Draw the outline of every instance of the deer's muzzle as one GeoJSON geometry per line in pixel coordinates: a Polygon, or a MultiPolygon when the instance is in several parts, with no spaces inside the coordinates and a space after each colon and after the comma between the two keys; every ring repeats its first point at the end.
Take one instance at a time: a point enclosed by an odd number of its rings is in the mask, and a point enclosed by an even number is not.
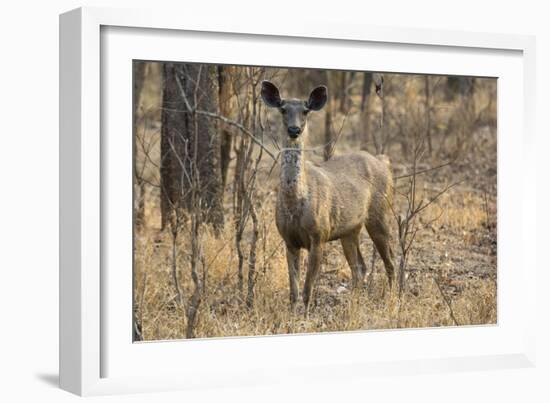
{"type": "Polygon", "coordinates": [[[301,128],[300,128],[296,126],[289,126],[287,130],[290,137],[294,139],[298,137],[301,132],[301,128]]]}

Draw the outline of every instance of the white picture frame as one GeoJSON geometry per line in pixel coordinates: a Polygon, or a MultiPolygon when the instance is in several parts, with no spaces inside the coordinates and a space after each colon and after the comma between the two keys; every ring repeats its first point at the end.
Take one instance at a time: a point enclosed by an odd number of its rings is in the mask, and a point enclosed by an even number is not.
{"type": "Polygon", "coordinates": [[[60,387],[80,395],[146,392],[166,390],[295,382],[297,374],[302,381],[390,374],[527,367],[535,364],[535,344],[535,201],[532,192],[513,192],[514,186],[529,189],[535,186],[534,132],[535,48],[534,37],[513,35],[376,27],[303,19],[299,25],[280,21],[233,19],[176,14],[165,11],[80,8],[60,16],[60,387]],[[264,337],[131,344],[131,299],[126,298],[131,287],[128,270],[108,271],[112,258],[126,268],[131,257],[131,232],[125,236],[131,211],[124,213],[115,201],[129,198],[131,184],[126,171],[117,169],[110,159],[114,152],[124,162],[131,152],[131,130],[127,132],[131,112],[131,92],[126,91],[131,78],[130,59],[199,61],[222,63],[274,65],[273,52],[262,52],[264,46],[285,50],[286,59],[280,56],[278,65],[306,67],[334,67],[436,74],[485,75],[499,77],[499,203],[498,207],[499,229],[499,313],[497,326],[264,337]],[[325,61],[315,57],[313,50],[307,60],[299,55],[308,52],[306,45],[314,45],[342,56],[325,61]],[[372,61],[344,56],[351,50],[377,55],[372,61]],[[218,46],[224,40],[232,52],[208,53],[208,46],[218,46]],[[513,170],[501,163],[515,154],[522,160],[513,170]],[[317,355],[317,351],[339,345],[340,353],[317,355]],[[187,41],[187,51],[173,57],[179,41],[187,41]],[[115,254],[105,240],[120,236],[115,254]],[[136,370],[133,359],[145,364],[144,369],[136,370]],[[401,345],[415,345],[414,351],[394,347],[401,345]],[[424,56],[401,61],[403,54],[424,56]],[[376,346],[363,348],[355,355],[358,345],[376,346]],[[244,54],[243,48],[255,50],[244,54]],[[167,358],[182,356],[185,360],[167,358]]]}

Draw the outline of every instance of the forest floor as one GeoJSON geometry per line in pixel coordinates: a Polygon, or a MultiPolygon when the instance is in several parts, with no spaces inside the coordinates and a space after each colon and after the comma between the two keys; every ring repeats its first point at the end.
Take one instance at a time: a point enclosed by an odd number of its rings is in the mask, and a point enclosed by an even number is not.
{"type": "MultiPolygon", "coordinates": [[[[496,150],[495,133],[487,127],[481,127],[476,134],[476,142],[492,152],[466,152],[460,161],[422,176],[419,187],[428,197],[451,184],[456,184],[421,214],[419,232],[410,253],[403,294],[399,296],[396,288],[389,290],[381,259],[377,256],[372,265],[373,245],[365,230],[361,235],[361,250],[369,268],[364,287],[357,297],[350,292],[351,275],[338,240],[326,246],[319,280],[315,290],[313,308],[307,318],[303,315],[303,307],[294,312],[289,309],[288,275],[284,246],[275,226],[274,212],[279,173],[277,167],[269,174],[272,162],[265,158],[259,171],[257,195],[259,202],[259,235],[256,261],[255,300],[252,309],[245,306],[246,278],[251,230],[247,229],[243,237],[244,261],[244,292],[239,290],[234,228],[232,221],[231,184],[226,188],[226,226],[218,237],[207,229],[200,241],[205,255],[205,269],[202,273],[206,285],[199,311],[195,334],[197,338],[337,331],[495,324],[497,319],[496,150]]],[[[171,271],[172,263],[172,243],[169,231],[160,232],[158,195],[152,190],[147,193],[145,207],[146,226],[135,233],[134,301],[135,313],[144,340],[185,339],[186,319],[185,310],[193,289],[189,266],[189,237],[183,234],[177,242],[177,270],[183,297],[181,304],[177,302],[171,271]]],[[[392,157],[394,177],[407,173],[396,146],[386,153],[392,157]]],[[[396,240],[398,227],[395,222],[393,238],[397,266],[399,255],[396,240]]],[[[396,196],[395,204],[401,211],[404,207],[404,199],[396,196]]],[[[307,253],[302,253],[302,284],[307,253]]],[[[396,180],[398,190],[407,179],[396,180]]]]}

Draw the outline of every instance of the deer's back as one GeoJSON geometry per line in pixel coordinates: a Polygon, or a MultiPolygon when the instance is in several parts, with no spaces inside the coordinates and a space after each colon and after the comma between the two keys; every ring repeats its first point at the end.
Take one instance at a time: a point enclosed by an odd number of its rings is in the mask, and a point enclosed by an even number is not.
{"type": "Polygon", "coordinates": [[[333,157],[330,161],[317,164],[310,163],[306,164],[308,195],[304,203],[302,214],[291,222],[287,223],[282,216],[279,221],[280,230],[293,233],[292,239],[296,239],[296,246],[308,247],[305,234],[316,236],[325,241],[338,239],[364,225],[369,215],[382,213],[382,209],[388,208],[388,203],[391,199],[392,178],[388,162],[365,152],[358,152],[333,157]]]}
{"type": "Polygon", "coordinates": [[[392,186],[392,177],[389,162],[385,156],[376,157],[367,152],[363,151],[338,156],[317,166],[319,174],[312,176],[326,176],[327,180],[319,187],[327,193],[327,199],[330,203],[331,239],[339,238],[355,228],[364,225],[369,215],[382,214],[382,211],[389,207],[388,202],[391,202],[392,186]]]}

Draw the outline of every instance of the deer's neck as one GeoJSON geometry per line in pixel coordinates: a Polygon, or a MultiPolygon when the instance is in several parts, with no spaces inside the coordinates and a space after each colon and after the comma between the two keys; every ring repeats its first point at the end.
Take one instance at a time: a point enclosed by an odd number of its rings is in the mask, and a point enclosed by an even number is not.
{"type": "Polygon", "coordinates": [[[287,209],[294,210],[301,205],[303,199],[307,193],[307,184],[305,168],[305,159],[303,143],[299,141],[295,142],[288,141],[282,153],[281,185],[280,188],[282,199],[287,209]]]}

